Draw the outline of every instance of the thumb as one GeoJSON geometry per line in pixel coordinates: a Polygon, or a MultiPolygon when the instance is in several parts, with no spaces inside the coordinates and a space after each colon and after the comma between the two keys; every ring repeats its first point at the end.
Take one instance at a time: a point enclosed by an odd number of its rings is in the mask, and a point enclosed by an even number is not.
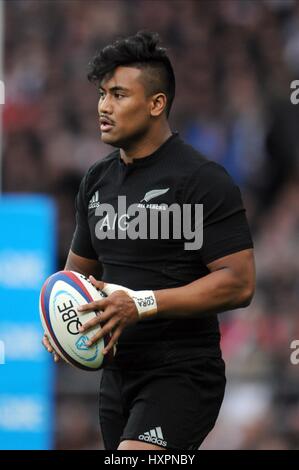
{"type": "Polygon", "coordinates": [[[111,294],[117,291],[123,291],[127,293],[130,297],[134,294],[134,291],[130,289],[120,285],[108,283],[104,283],[104,288],[103,286],[102,290],[105,294],[109,296],[111,294]]]}
{"type": "Polygon", "coordinates": [[[89,279],[92,284],[93,285],[97,288],[101,290],[103,290],[103,289],[105,285],[106,284],[102,281],[97,280],[91,275],[90,274],[89,279]]]}

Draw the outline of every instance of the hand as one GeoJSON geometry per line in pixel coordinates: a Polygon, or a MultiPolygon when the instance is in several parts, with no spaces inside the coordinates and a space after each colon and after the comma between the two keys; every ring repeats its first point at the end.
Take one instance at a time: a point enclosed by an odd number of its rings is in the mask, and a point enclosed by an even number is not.
{"type": "Polygon", "coordinates": [[[45,348],[49,353],[53,354],[54,361],[57,362],[59,361],[60,356],[56,353],[51,345],[47,335],[45,333],[42,340],[42,343],[45,348]]]}
{"type": "Polygon", "coordinates": [[[101,324],[102,328],[87,344],[87,346],[91,346],[109,333],[113,334],[107,346],[103,349],[102,353],[107,354],[117,342],[122,332],[125,327],[138,321],[139,317],[137,309],[134,300],[130,297],[129,292],[134,292],[124,287],[111,284],[107,284],[101,281],[97,281],[92,275],[88,278],[92,284],[97,288],[102,290],[109,295],[106,298],[89,303],[78,307],[78,312],[85,313],[92,311],[99,311],[100,314],[80,327],[80,332],[84,332],[94,327],[99,324],[101,324]]]}

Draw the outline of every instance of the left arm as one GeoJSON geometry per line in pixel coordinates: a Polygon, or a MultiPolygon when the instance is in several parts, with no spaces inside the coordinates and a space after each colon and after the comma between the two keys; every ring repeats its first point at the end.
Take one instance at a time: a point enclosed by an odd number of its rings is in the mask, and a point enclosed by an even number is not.
{"type": "Polygon", "coordinates": [[[176,288],[159,290],[154,292],[156,298],[159,317],[175,318],[199,316],[204,312],[219,313],[224,311],[248,306],[252,299],[254,293],[255,283],[255,269],[253,251],[252,249],[247,249],[219,259],[208,264],[209,274],[185,286],[176,288]]]}
{"type": "MultiPolygon", "coordinates": [[[[199,317],[204,313],[217,313],[249,305],[254,293],[255,281],[255,272],[253,250],[247,249],[219,259],[208,264],[209,274],[183,287],[158,290],[153,292],[157,303],[157,311],[149,311],[142,314],[142,319],[154,316],[161,318],[182,318],[199,317]]],[[[135,323],[140,319],[135,303],[128,293],[123,290],[115,290],[105,299],[93,302],[79,308],[78,311],[83,312],[95,310],[101,310],[101,315],[94,318],[81,327],[82,332],[100,323],[104,324],[100,332],[95,335],[89,345],[91,345],[107,334],[113,331],[112,338],[104,350],[104,354],[108,352],[117,341],[123,330],[127,325],[135,323]]],[[[104,283],[91,278],[91,282],[98,288],[107,289],[104,283]]]]}

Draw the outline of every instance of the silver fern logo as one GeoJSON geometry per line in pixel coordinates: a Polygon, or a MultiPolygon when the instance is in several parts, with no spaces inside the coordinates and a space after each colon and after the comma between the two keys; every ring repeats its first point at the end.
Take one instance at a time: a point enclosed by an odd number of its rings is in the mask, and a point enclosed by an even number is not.
{"type": "Polygon", "coordinates": [[[163,195],[168,192],[170,188],[165,188],[167,189],[158,189],[152,190],[146,193],[144,197],[140,202],[142,203],[146,203],[153,199],[158,197],[159,196],[163,195]]]}

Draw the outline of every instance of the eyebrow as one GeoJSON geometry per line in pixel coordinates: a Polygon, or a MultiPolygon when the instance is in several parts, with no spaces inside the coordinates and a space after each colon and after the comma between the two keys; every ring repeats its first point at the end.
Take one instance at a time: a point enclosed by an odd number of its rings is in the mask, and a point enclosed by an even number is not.
{"type": "MultiPolygon", "coordinates": [[[[116,86],[109,88],[109,90],[110,92],[121,91],[129,92],[130,90],[127,88],[120,86],[116,86]]],[[[105,91],[106,91],[103,86],[100,86],[99,89],[105,91]]]]}

